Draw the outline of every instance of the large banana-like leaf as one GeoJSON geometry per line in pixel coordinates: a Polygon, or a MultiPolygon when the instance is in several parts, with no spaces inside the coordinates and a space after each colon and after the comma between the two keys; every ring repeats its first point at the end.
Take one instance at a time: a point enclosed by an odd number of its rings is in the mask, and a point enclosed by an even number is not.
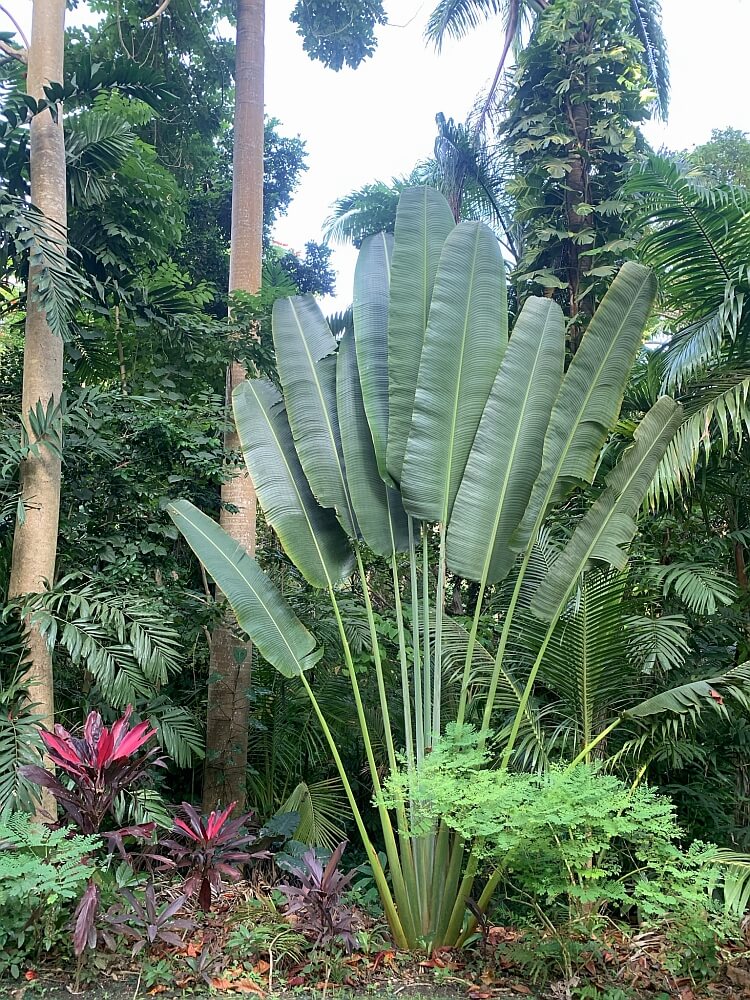
{"type": "Polygon", "coordinates": [[[389,410],[388,387],[388,314],[390,294],[390,275],[394,238],[391,234],[381,233],[365,239],[358,256],[354,278],[353,309],[357,364],[365,412],[369,423],[380,476],[387,477],[386,456],[389,410]]]}
{"type": "Polygon", "coordinates": [[[337,408],[346,469],[347,484],[359,528],[368,546],[379,555],[386,556],[408,549],[408,524],[399,493],[387,486],[379,474],[375,452],[363,402],[353,336],[347,332],[339,345],[337,367],[337,408]]]}
{"type": "Polygon", "coordinates": [[[321,507],[313,496],[300,464],[281,397],[275,387],[265,380],[249,380],[239,385],[233,395],[235,421],[248,469],[267,520],[275,530],[287,554],[308,582],[317,587],[325,587],[342,579],[352,571],[353,555],[346,536],[339,526],[332,511],[321,507]]]}
{"type": "Polygon", "coordinates": [[[730,697],[736,700],[746,709],[750,706],[750,661],[731,669],[719,676],[690,682],[660,693],[623,712],[624,718],[641,719],[662,714],[670,714],[695,718],[707,707],[726,714],[726,698],[730,697]]]}
{"type": "Polygon", "coordinates": [[[558,615],[568,595],[580,576],[592,561],[608,564],[622,571],[627,563],[626,549],[637,530],[635,519],[660,461],[680,423],[682,415],[681,407],[669,397],[661,397],[643,419],[634,434],[634,441],[607,477],[604,491],[585,515],[540,587],[531,604],[532,613],[549,622],[558,615]]]}
{"type": "Polygon", "coordinates": [[[398,204],[391,276],[391,292],[389,308],[388,349],[389,412],[386,458],[387,471],[396,482],[400,482],[404,455],[410,429],[421,354],[429,313],[434,281],[443,244],[455,225],[452,212],[446,200],[436,190],[426,187],[416,187],[403,190],[398,204]]]}
{"type": "Polygon", "coordinates": [[[524,513],[534,483],[541,467],[543,445],[553,403],[558,393],[563,374],[565,331],[563,315],[558,305],[546,298],[528,298],[517,321],[479,425],[453,509],[447,536],[447,563],[454,572],[472,580],[498,582],[507,575],[516,557],[510,546],[510,540],[524,513]]]}
{"type": "Polygon", "coordinates": [[[627,262],[623,266],[595,313],[564,379],[552,412],[545,442],[541,471],[535,483],[527,509],[513,541],[513,547],[518,551],[525,549],[531,534],[550,501],[560,498],[576,483],[592,481],[601,449],[619,413],[628,376],[642,341],[643,330],[652,308],[656,286],[655,278],[649,270],[638,264],[627,262]]]}
{"type": "Polygon", "coordinates": [[[323,651],[316,648],[316,640],[297,617],[276,588],[254,559],[214,521],[186,500],[178,500],[168,506],[170,516],[196,555],[228,601],[241,628],[248,634],[263,657],[285,676],[293,677],[312,667],[320,658],[323,651]]]}
{"type": "Polygon", "coordinates": [[[357,533],[346,484],[336,408],[336,341],[320,309],[311,295],[279,299],[274,304],[272,322],[277,364],[289,421],[299,459],[313,493],[322,506],[334,509],[343,528],[353,539],[357,533]]]}
{"type": "Polygon", "coordinates": [[[401,488],[405,509],[415,518],[447,524],[476,431],[507,345],[507,302],[504,265],[498,242],[491,230],[481,222],[461,222],[445,240],[436,276],[416,387],[411,426],[402,467],[401,488]]]}

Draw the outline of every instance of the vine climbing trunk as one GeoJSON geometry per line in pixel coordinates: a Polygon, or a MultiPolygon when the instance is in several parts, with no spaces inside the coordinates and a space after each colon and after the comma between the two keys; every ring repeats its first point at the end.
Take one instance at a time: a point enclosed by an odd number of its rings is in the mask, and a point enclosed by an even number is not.
{"type": "MultiPolygon", "coordinates": [[[[54,580],[60,507],[61,463],[58,452],[40,441],[39,447],[24,460],[20,472],[20,491],[26,516],[16,522],[9,589],[9,597],[41,591],[54,580]]],[[[62,391],[63,347],[61,338],[52,332],[36,295],[39,272],[32,267],[29,279],[24,348],[22,415],[30,443],[36,441],[27,416],[39,403],[48,412],[59,404],[62,391]]],[[[62,115],[45,111],[32,118],[30,128],[30,164],[31,200],[53,224],[57,240],[66,228],[66,169],[62,115]]],[[[44,98],[44,85],[63,80],[65,0],[33,0],[31,41],[28,56],[27,91],[34,99],[44,98]]],[[[30,698],[43,725],[51,727],[54,720],[53,668],[51,652],[35,626],[28,624],[27,641],[30,656],[28,674],[30,698]]],[[[42,801],[42,811],[54,811],[54,800],[46,794],[42,801]]]]}
{"type": "MultiPolygon", "coordinates": [[[[263,213],[264,77],[264,0],[237,0],[232,214],[229,291],[258,292],[261,284],[263,213]]],[[[236,800],[238,811],[244,808],[245,797],[252,652],[250,644],[238,639],[232,621],[227,619],[213,631],[211,638],[203,801],[205,811],[236,800]]],[[[251,555],[256,551],[256,498],[254,486],[243,464],[230,468],[230,475],[221,487],[221,526],[251,555]]],[[[225,434],[225,452],[229,463],[241,450],[232,418],[231,401],[233,389],[247,377],[243,364],[235,360],[227,370],[226,387],[227,430],[225,434]]]]}

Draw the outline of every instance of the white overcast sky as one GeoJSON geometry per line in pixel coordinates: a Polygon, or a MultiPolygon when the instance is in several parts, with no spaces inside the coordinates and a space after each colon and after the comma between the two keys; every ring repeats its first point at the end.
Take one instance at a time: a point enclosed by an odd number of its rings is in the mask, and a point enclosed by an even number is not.
{"type": "MultiPolygon", "coordinates": [[[[439,56],[425,44],[422,30],[434,0],[385,0],[390,24],[378,28],[379,47],[374,56],[356,71],[333,72],[308,59],[289,17],[295,0],[266,0],[266,112],[281,120],[285,134],[299,134],[307,143],[308,167],[287,216],[278,223],[275,237],[297,250],[309,239],[321,239],[321,226],[335,198],[371,180],[386,180],[409,171],[417,160],[431,153],[437,112],[462,120],[493,73],[501,44],[500,25],[491,21],[460,42],[448,42],[439,56]]],[[[711,129],[730,126],[750,132],[750,105],[747,99],[747,41],[750,36],[750,0],[662,0],[671,68],[672,96],[669,123],[647,127],[650,142],[675,149],[688,148],[709,138],[711,129]]],[[[334,260],[339,273],[336,306],[348,305],[353,270],[354,252],[337,248],[334,260]]],[[[28,30],[32,0],[5,0],[6,5],[28,30]]]]}

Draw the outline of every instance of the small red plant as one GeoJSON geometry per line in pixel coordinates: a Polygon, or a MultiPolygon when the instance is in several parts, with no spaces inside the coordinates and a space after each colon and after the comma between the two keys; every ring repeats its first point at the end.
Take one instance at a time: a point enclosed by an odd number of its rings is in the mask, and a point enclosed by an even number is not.
{"type": "Polygon", "coordinates": [[[162,861],[170,868],[187,869],[183,890],[188,897],[198,891],[198,902],[205,913],[211,909],[212,891],[220,891],[223,876],[235,881],[241,877],[240,866],[252,860],[270,857],[263,841],[248,828],[253,818],[252,812],[230,820],[235,801],[220,813],[215,811],[205,818],[189,803],[183,802],[182,807],[183,818],[177,817],[174,821],[174,833],[177,838],[165,839],[159,843],[160,850],[169,850],[169,857],[162,856],[162,861]]]}
{"type": "MultiPolygon", "coordinates": [[[[72,780],[70,788],[53,773],[40,766],[28,765],[19,769],[23,777],[49,790],[73,823],[85,834],[98,833],[106,817],[111,813],[115,799],[124,790],[141,782],[148,767],[162,763],[158,747],[139,753],[156,733],[147,720],[131,727],[129,722],[133,708],[129,705],[124,715],[109,728],[105,727],[98,712],[91,712],[86,720],[81,737],[77,737],[60,725],[56,725],[53,732],[42,729],[41,734],[49,760],[57,770],[72,780]]],[[[126,830],[129,835],[150,836],[155,824],[143,824],[126,830]]],[[[108,837],[117,844],[116,831],[108,837]]]]}
{"type": "Polygon", "coordinates": [[[354,915],[352,908],[345,904],[343,896],[349,887],[355,872],[343,873],[338,868],[348,842],[342,841],[333,852],[326,865],[318,858],[314,849],[308,849],[297,864],[286,866],[300,884],[296,885],[283,884],[276,886],[287,898],[287,913],[296,915],[297,928],[314,942],[315,947],[321,945],[329,947],[335,943],[342,943],[348,952],[356,946],[356,938],[352,927],[354,915]]]}

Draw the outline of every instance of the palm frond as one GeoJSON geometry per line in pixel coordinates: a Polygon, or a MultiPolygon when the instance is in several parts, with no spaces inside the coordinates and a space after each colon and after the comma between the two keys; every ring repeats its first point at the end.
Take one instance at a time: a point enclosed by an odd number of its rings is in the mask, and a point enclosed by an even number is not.
{"type": "Polygon", "coordinates": [[[691,681],[655,695],[628,709],[623,714],[626,719],[643,720],[659,715],[671,716],[676,731],[688,722],[696,723],[705,709],[710,709],[724,715],[728,713],[727,699],[735,700],[745,709],[750,708],[750,662],[730,669],[718,676],[691,681]]]}
{"type": "Polygon", "coordinates": [[[341,244],[350,243],[359,248],[367,237],[380,232],[393,232],[395,228],[396,210],[401,192],[408,186],[408,180],[401,178],[394,178],[390,184],[379,182],[368,184],[341,197],[332,205],[332,212],[323,225],[325,240],[341,244]]]}
{"type": "Polygon", "coordinates": [[[624,193],[637,201],[635,225],[643,228],[644,234],[637,247],[638,258],[659,275],[662,304],[668,314],[678,315],[682,324],[699,321],[716,310],[724,300],[726,283],[735,279],[750,258],[750,192],[740,188],[702,185],[696,178],[688,176],[679,163],[666,157],[650,156],[636,166],[624,187],[624,193]]]}
{"type": "Polygon", "coordinates": [[[3,192],[0,196],[0,280],[5,284],[9,258],[14,261],[13,271],[24,273],[28,268],[36,274],[32,286],[32,294],[43,310],[50,328],[57,336],[64,336],[82,299],[88,296],[89,284],[67,256],[68,249],[65,231],[22,197],[3,192]]]}
{"type": "Polygon", "coordinates": [[[299,815],[299,823],[293,837],[301,842],[313,846],[331,850],[345,837],[345,832],[339,821],[346,808],[341,781],[336,777],[310,783],[300,782],[277,811],[281,813],[294,812],[299,815]]]}
{"type": "Polygon", "coordinates": [[[543,5],[523,0],[440,0],[429,16],[424,36],[440,50],[446,38],[460,39],[464,37],[467,33],[494,16],[500,16],[506,21],[510,21],[516,8],[527,7],[535,10],[543,5]]]}
{"type": "Polygon", "coordinates": [[[112,193],[113,172],[121,166],[135,146],[136,135],[130,124],[116,115],[88,112],[72,118],[66,132],[66,161],[68,189],[71,206],[88,209],[102,202],[112,193]]]}
{"type": "Polygon", "coordinates": [[[709,616],[715,615],[719,607],[731,605],[737,599],[737,586],[732,578],[711,565],[705,565],[698,562],[674,562],[667,565],[651,567],[651,574],[655,581],[662,586],[664,597],[673,592],[693,614],[709,616]]]}
{"type": "Polygon", "coordinates": [[[651,84],[656,92],[656,105],[661,119],[666,120],[669,101],[669,67],[666,42],[662,28],[661,0],[630,0],[633,33],[640,39],[644,49],[644,58],[651,84]]]}
{"type": "Polygon", "coordinates": [[[724,870],[723,889],[725,910],[732,916],[740,918],[744,916],[750,903],[750,855],[726,849],[718,849],[714,856],[715,862],[724,870]]]}

